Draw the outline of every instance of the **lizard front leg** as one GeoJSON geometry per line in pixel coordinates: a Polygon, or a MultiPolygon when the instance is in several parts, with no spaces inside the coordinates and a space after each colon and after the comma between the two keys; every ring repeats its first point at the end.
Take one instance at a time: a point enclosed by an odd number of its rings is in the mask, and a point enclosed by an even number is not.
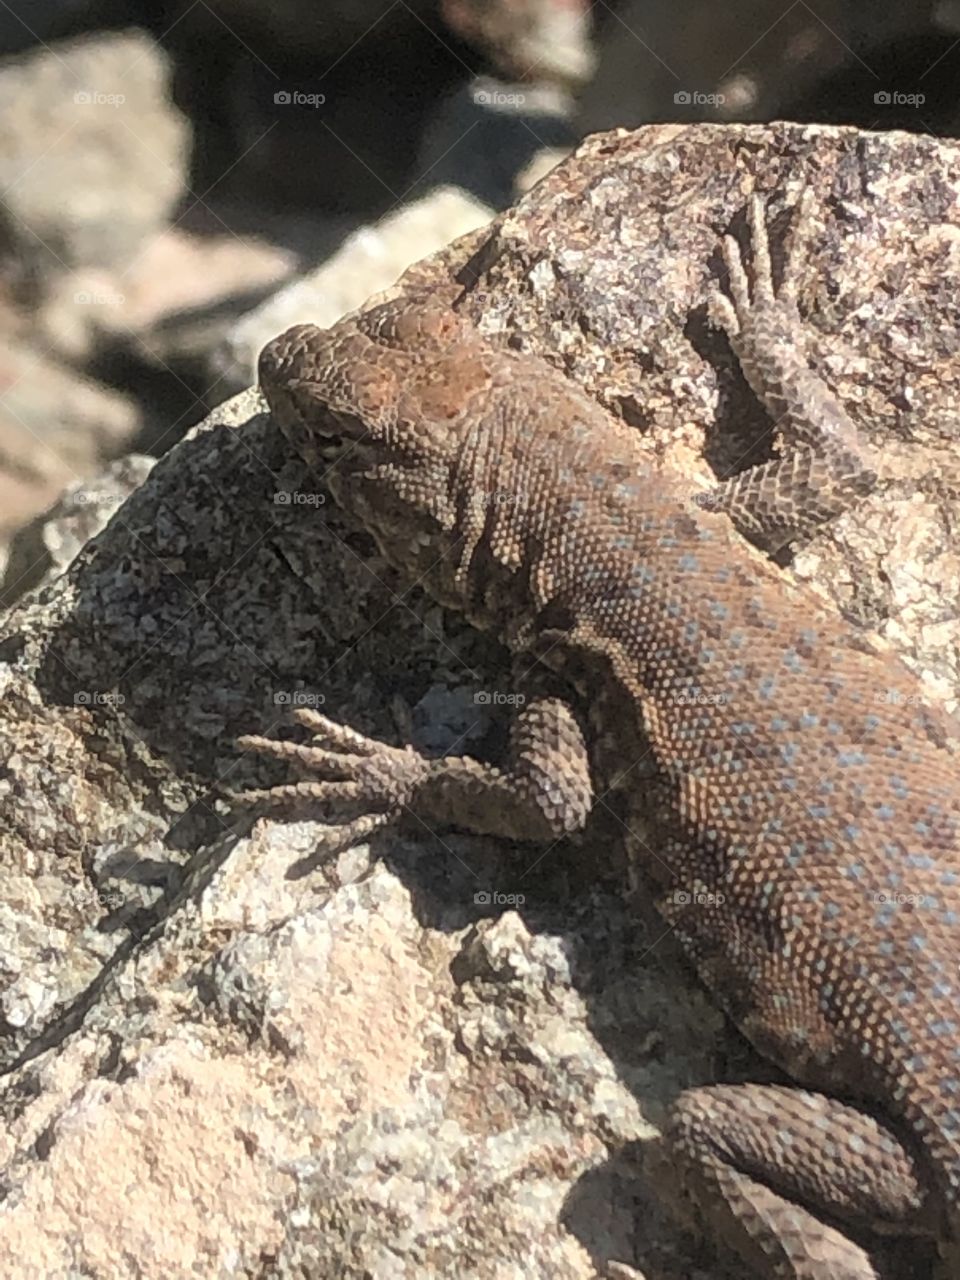
{"type": "Polygon", "coordinates": [[[813,531],[821,523],[836,516],[875,486],[877,477],[872,459],[852,420],[824,381],[807,363],[805,326],[797,306],[798,245],[808,237],[811,218],[811,197],[809,188],[799,203],[790,251],[784,261],[783,277],[778,289],[774,282],[764,206],[757,195],[749,205],[752,283],[736,240],[727,235],[722,243],[729,296],[717,287],[710,296],[710,320],[725,331],[748,382],[786,438],[785,456],[742,472],[697,498],[700,505],[728,513],[740,530],[770,552],[813,531]]]}
{"type": "Polygon", "coordinates": [[[392,747],[302,708],[293,716],[314,735],[309,745],[256,736],[239,738],[238,746],[293,763],[308,776],[304,781],[235,794],[232,799],[246,806],[284,808],[322,805],[358,807],[365,811],[350,824],[349,835],[357,840],[408,812],[428,826],[440,824],[458,826],[474,832],[521,840],[546,841],[582,828],[593,800],[588,757],[580,727],[567,704],[558,698],[537,698],[524,707],[512,721],[508,754],[503,766],[487,764],[467,755],[428,759],[412,748],[392,747]]]}

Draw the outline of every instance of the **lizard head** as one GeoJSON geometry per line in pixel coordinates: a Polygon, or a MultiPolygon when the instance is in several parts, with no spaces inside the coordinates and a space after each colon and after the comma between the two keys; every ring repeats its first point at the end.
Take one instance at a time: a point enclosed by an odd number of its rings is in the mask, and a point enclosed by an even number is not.
{"type": "Polygon", "coordinates": [[[454,591],[447,579],[456,572],[456,558],[447,558],[433,571],[427,572],[438,558],[438,537],[458,541],[458,514],[474,496],[473,470],[483,449],[483,406],[496,379],[496,358],[470,323],[439,302],[406,300],[377,305],[326,330],[307,324],[296,325],[270,342],[261,353],[258,377],[274,420],[297,453],[310,464],[328,464],[324,477],[336,502],[360,518],[394,562],[422,577],[428,572],[435,594],[445,599],[454,591]]]}
{"type": "Polygon", "coordinates": [[[288,329],[269,342],[261,351],[258,364],[258,379],[273,420],[293,447],[308,463],[313,464],[339,446],[344,432],[329,403],[327,382],[331,369],[328,357],[330,332],[312,324],[299,324],[288,329]]]}
{"type": "Polygon", "coordinates": [[[392,462],[410,470],[421,462],[432,471],[440,464],[455,465],[471,422],[470,405],[489,383],[489,364],[475,329],[446,307],[431,302],[384,303],[325,330],[311,324],[298,324],[265,345],[259,358],[259,381],[274,420],[298,453],[311,463],[352,456],[351,465],[372,466],[392,462]]]}

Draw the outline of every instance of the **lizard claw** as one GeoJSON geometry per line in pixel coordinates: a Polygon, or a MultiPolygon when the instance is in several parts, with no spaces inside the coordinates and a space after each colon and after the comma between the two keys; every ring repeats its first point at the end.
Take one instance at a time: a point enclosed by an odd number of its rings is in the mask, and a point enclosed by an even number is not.
{"type": "Polygon", "coordinates": [[[736,309],[731,301],[718,286],[714,285],[709,291],[708,300],[708,319],[711,326],[727,333],[729,337],[736,337],[740,331],[740,324],[736,309]]]}

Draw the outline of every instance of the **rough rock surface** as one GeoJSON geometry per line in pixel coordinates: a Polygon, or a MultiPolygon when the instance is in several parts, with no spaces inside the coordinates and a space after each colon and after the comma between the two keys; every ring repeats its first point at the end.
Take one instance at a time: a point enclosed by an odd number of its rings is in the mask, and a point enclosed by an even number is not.
{"type": "MultiPolygon", "coordinates": [[[[396,584],[365,538],[328,505],[321,478],[288,455],[252,391],[221,408],[164,459],[64,573],[6,616],[0,641],[0,836],[5,890],[0,908],[0,1056],[4,1065],[0,1274],[16,1276],[593,1277],[617,1259],[652,1280],[734,1280],[742,1269],[684,1221],[652,1134],[679,1088],[699,1082],[771,1077],[707,1003],[638,892],[630,897],[595,830],[547,854],[454,833],[396,832],[369,849],[336,850],[319,824],[230,820],[211,788],[264,780],[263,765],[235,756],[231,741],[241,731],[270,732],[288,705],[302,700],[377,736],[481,751],[504,734],[507,669],[502,649],[396,584]]],[[[652,457],[684,468],[694,484],[768,454],[773,433],[702,307],[720,232],[737,227],[748,190],[770,193],[775,216],[810,182],[829,217],[800,294],[817,356],[839,396],[883,449],[889,473],[877,493],[823,532],[794,563],[845,612],[886,638],[948,702],[960,688],[955,464],[960,396],[960,150],[922,137],[783,126],[657,128],[592,138],[505,215],[407,272],[397,289],[463,290],[462,307],[492,336],[544,355],[641,432],[652,457]]]]}
{"type": "Polygon", "coordinates": [[[125,500],[146,478],[155,460],[147,455],[130,454],[112,463],[96,477],[68,488],[52,507],[19,530],[11,542],[0,584],[0,606],[9,606],[44,580],[63,572],[87,542],[102,529],[125,500]]]}

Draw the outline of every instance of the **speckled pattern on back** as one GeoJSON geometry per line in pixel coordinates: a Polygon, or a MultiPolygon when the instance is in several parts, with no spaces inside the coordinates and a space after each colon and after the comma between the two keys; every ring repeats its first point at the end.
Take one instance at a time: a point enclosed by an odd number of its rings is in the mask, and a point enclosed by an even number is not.
{"type": "MultiPolygon", "coordinates": [[[[695,498],[666,470],[655,472],[635,433],[538,359],[493,347],[467,322],[440,304],[388,303],[326,331],[300,325],[271,342],[261,357],[261,382],[277,422],[304,457],[333,459],[327,478],[335,500],[360,518],[405,577],[533,659],[612,692],[625,789],[640,758],[655,761],[656,831],[632,838],[631,854],[704,982],[752,1042],[804,1088],[721,1087],[683,1094],[667,1138],[709,1220],[760,1274],[807,1280],[867,1280],[880,1274],[855,1235],[866,1224],[955,1240],[960,1218],[960,786],[949,718],[926,702],[915,678],[744,541],[726,515],[743,516],[748,531],[802,527],[811,485],[824,499],[818,519],[875,480],[851,423],[804,361],[792,283],[773,289],[762,211],[754,204],[752,286],[735,245],[725,242],[730,295],[712,303],[759,395],[789,417],[805,460],[800,484],[788,459],[730,483],[712,504],[695,498]]],[[[538,839],[582,825],[601,780],[593,742],[575,692],[571,708],[535,700],[517,725],[511,758],[496,770],[465,757],[434,763],[346,732],[313,713],[299,717],[316,735],[310,748],[250,738],[246,744],[295,761],[320,778],[259,794],[260,800],[367,795],[376,813],[364,831],[408,808],[482,830],[538,839]]]]}

